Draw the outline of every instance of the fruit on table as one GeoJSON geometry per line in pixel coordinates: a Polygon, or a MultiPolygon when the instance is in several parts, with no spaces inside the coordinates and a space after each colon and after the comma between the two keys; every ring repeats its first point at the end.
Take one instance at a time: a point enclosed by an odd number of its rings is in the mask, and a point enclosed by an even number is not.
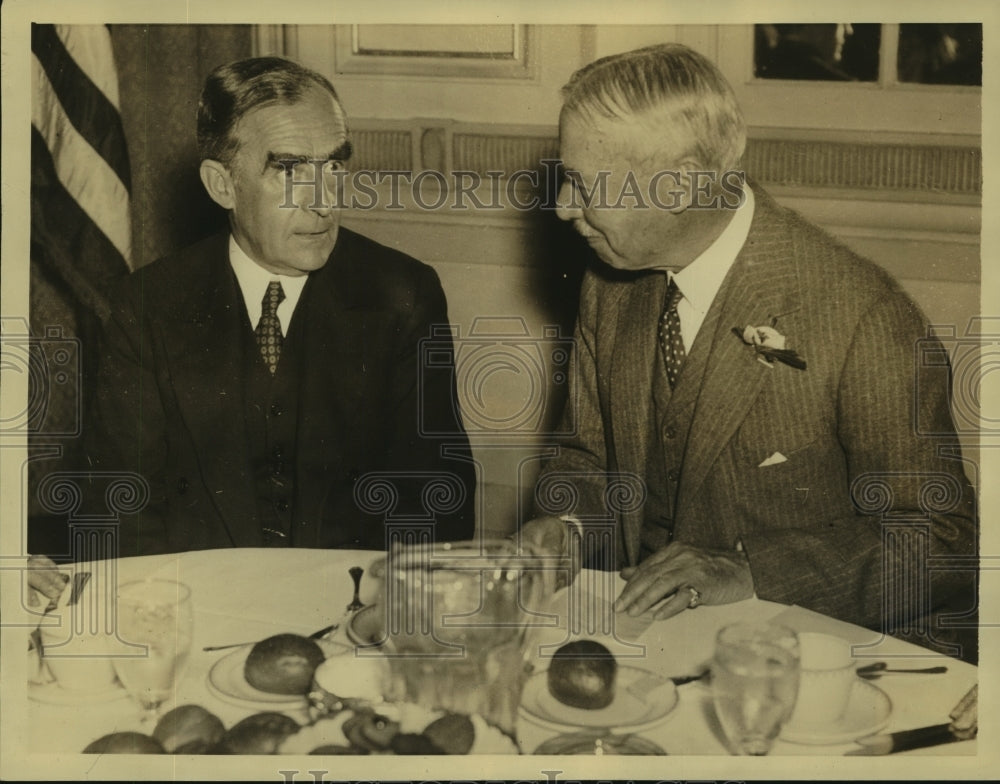
{"type": "Polygon", "coordinates": [[[329,715],[300,729],[296,734],[288,736],[278,749],[278,753],[297,754],[351,754],[444,755],[514,753],[518,751],[513,741],[479,717],[433,711],[413,704],[383,703],[376,708],[364,707],[344,710],[334,715],[329,715]]]}
{"type": "Polygon", "coordinates": [[[299,731],[300,726],[293,718],[278,712],[261,712],[247,717],[231,727],[223,737],[218,746],[214,749],[215,753],[242,754],[273,754],[287,737],[299,731]]]}
{"type": "Polygon", "coordinates": [[[445,754],[460,755],[468,754],[475,741],[475,729],[468,716],[461,714],[447,714],[434,721],[424,729],[422,734],[432,743],[445,754]]]}
{"type": "Polygon", "coordinates": [[[199,705],[190,704],[177,707],[163,715],[158,722],[152,734],[153,738],[160,742],[167,753],[181,753],[191,754],[204,753],[213,747],[222,739],[226,732],[225,726],[217,716],[199,705]]]}
{"type": "Polygon", "coordinates": [[[612,653],[603,645],[593,640],[577,640],[564,645],[557,650],[548,669],[547,683],[550,693],[560,702],[572,707],[593,710],[606,707],[614,700],[617,663],[612,653]]]}
{"type": "Polygon", "coordinates": [[[160,742],[149,736],[138,732],[116,732],[104,736],[92,742],[84,749],[83,753],[110,754],[162,754],[166,752],[160,742]]]}
{"type": "Polygon", "coordinates": [[[393,752],[398,755],[440,755],[445,753],[423,733],[400,733],[393,737],[390,745],[393,752]]]}
{"type": "Polygon", "coordinates": [[[400,723],[383,715],[370,711],[362,711],[357,713],[345,722],[342,729],[344,735],[353,747],[369,751],[382,751],[389,748],[392,740],[400,731],[400,723]]]}
{"type": "Polygon", "coordinates": [[[326,659],[323,651],[315,641],[299,635],[286,633],[273,636],[255,644],[247,657],[244,668],[244,675],[248,683],[255,688],[265,692],[281,694],[305,694],[311,687],[316,669],[326,659]]]}

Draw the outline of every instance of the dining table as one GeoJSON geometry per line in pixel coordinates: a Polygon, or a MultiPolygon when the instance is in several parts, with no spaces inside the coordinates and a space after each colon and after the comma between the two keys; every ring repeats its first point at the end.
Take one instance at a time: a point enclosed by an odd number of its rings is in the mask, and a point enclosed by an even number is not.
{"type": "MultiPolygon", "coordinates": [[[[571,585],[550,596],[544,608],[530,615],[525,640],[525,657],[530,679],[545,670],[555,650],[570,640],[587,638],[603,643],[620,664],[667,678],[701,675],[711,660],[716,634],[725,625],[741,621],[775,622],[799,632],[821,632],[849,640],[857,664],[887,662],[894,670],[944,665],[946,671],[927,674],[891,674],[865,683],[877,691],[885,712],[846,729],[856,735],[905,730],[948,722],[949,712],[978,681],[977,666],[810,610],[754,598],[726,605],[696,607],[665,620],[614,612],[613,603],[624,583],[617,573],[583,570],[571,585]]],[[[371,575],[370,565],[382,554],[374,551],[240,548],[135,557],[61,567],[68,572],[90,570],[94,597],[114,596],[112,586],[135,580],[170,579],[190,587],[194,618],[191,654],[165,709],[194,703],[213,713],[228,727],[260,709],[222,698],[209,682],[212,669],[234,649],[203,650],[208,647],[254,642],[282,632],[306,635],[336,623],[329,641],[355,645],[349,634],[354,611],[348,609],[355,588],[348,569],[359,566],[367,570],[361,581],[361,600],[369,605],[378,598],[378,578],[371,575]]],[[[92,777],[190,778],[245,777],[279,780],[322,780],[306,771],[332,771],[327,778],[399,778],[398,758],[313,757],[306,764],[254,757],[254,763],[211,755],[174,755],[169,759],[130,756],[81,754],[88,744],[106,734],[125,731],[151,732],[151,725],[142,723],[138,706],[116,682],[97,694],[70,692],[36,674],[30,663],[26,707],[21,728],[26,760],[59,760],[70,770],[81,766],[92,777]]],[[[670,707],[608,731],[636,736],[656,752],[647,755],[655,777],[672,778],[698,758],[725,758],[734,772],[733,764],[759,764],[735,758],[714,714],[710,679],[701,678],[676,686],[669,696],[670,707]]],[[[524,702],[516,726],[518,764],[489,757],[487,769],[470,757],[458,772],[480,779],[485,771],[535,772],[533,778],[566,778],[572,771],[591,779],[606,771],[624,771],[627,758],[564,757],[536,753],[540,746],[574,729],[525,711],[524,702]]],[[[860,748],[856,737],[777,738],[767,758],[774,760],[800,759],[801,770],[836,772],[843,776],[884,763],[885,758],[846,756],[860,748]]],[[[906,757],[976,757],[979,748],[975,739],[890,755],[896,761],[906,757]]],[[[35,610],[31,622],[72,632],[71,608],[55,611],[35,610]]],[[[441,762],[425,757],[407,767],[405,778],[430,775],[441,762]]],[[[309,712],[301,705],[288,713],[302,725],[310,722],[309,712]]]]}

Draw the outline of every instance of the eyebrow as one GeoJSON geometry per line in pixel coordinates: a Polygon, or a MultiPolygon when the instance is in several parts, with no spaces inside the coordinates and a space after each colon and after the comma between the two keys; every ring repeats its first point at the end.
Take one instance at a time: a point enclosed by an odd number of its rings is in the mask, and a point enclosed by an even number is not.
{"type": "MultiPolygon", "coordinates": [[[[307,156],[295,153],[291,153],[268,151],[266,162],[268,166],[275,163],[286,165],[290,163],[295,164],[308,162],[311,159],[307,156]]],[[[353,147],[350,140],[346,140],[322,160],[328,160],[345,161],[349,160],[353,153],[353,147]]]]}

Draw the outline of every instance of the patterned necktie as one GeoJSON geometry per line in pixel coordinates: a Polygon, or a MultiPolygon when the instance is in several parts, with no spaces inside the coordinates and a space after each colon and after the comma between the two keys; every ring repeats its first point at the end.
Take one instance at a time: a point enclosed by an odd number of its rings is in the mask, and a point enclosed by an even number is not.
{"type": "Polygon", "coordinates": [[[277,316],[277,308],[286,297],[279,281],[270,281],[262,301],[262,311],[260,319],[254,332],[262,356],[271,374],[275,374],[280,355],[283,338],[280,321],[277,316]]]}
{"type": "Polygon", "coordinates": [[[670,386],[674,387],[685,358],[685,350],[682,338],[680,321],[677,311],[677,305],[683,296],[672,277],[667,288],[665,307],[660,319],[658,332],[660,345],[662,350],[668,379],[670,386]]]}

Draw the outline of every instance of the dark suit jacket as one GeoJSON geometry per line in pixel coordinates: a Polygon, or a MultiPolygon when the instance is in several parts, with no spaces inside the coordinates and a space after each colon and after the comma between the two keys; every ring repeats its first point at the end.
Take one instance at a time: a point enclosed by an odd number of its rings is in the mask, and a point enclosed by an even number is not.
{"type": "MultiPolygon", "coordinates": [[[[291,544],[308,547],[385,547],[384,514],[421,512],[429,473],[452,473],[451,493],[437,494],[437,539],[469,539],[474,533],[474,477],[466,436],[458,424],[453,371],[438,362],[434,373],[423,373],[419,341],[430,337],[432,325],[448,325],[445,295],[433,268],[342,228],[329,263],[311,275],[292,319],[292,329],[302,329],[296,453],[298,485],[291,544]],[[377,492],[359,506],[354,493],[356,483],[371,472],[390,472],[400,500],[393,509],[380,507],[377,492]],[[459,454],[459,459],[441,457],[444,444],[459,454]],[[438,435],[421,438],[421,428],[438,435]]],[[[122,517],[120,544],[122,554],[129,554],[263,544],[251,481],[244,403],[246,365],[239,347],[252,330],[228,256],[228,234],[218,235],[141,269],[127,278],[113,299],[113,313],[105,327],[96,416],[88,431],[93,466],[100,471],[135,471],[150,482],[150,501],[141,513],[122,517]]]]}
{"type": "MultiPolygon", "coordinates": [[[[672,394],[671,409],[691,412],[692,420],[676,488],[675,540],[703,547],[729,549],[743,543],[759,598],[804,606],[878,629],[892,601],[923,610],[968,611],[974,602],[968,572],[936,571],[930,588],[928,557],[958,556],[968,570],[976,549],[974,494],[963,470],[949,409],[948,375],[921,362],[922,350],[941,346],[927,340],[925,321],[917,307],[879,267],[859,257],[755,188],[756,208],[749,236],[705,319],[672,394]],[[774,317],[777,329],[808,363],[805,371],[777,363],[769,368],[731,329],[769,325],[774,317]],[[788,460],[760,467],[775,451],[788,460]]],[[[606,519],[607,474],[622,473],[644,479],[652,409],[652,373],[657,371],[657,321],[663,306],[664,274],[618,275],[596,266],[584,278],[577,329],[576,386],[565,415],[578,433],[543,470],[540,493],[546,476],[576,475],[577,514],[606,519]]],[[[610,561],[620,567],[638,562],[644,514],[641,502],[618,506],[616,551],[610,561]]],[[[568,511],[543,503],[538,512],[568,511]]]]}

